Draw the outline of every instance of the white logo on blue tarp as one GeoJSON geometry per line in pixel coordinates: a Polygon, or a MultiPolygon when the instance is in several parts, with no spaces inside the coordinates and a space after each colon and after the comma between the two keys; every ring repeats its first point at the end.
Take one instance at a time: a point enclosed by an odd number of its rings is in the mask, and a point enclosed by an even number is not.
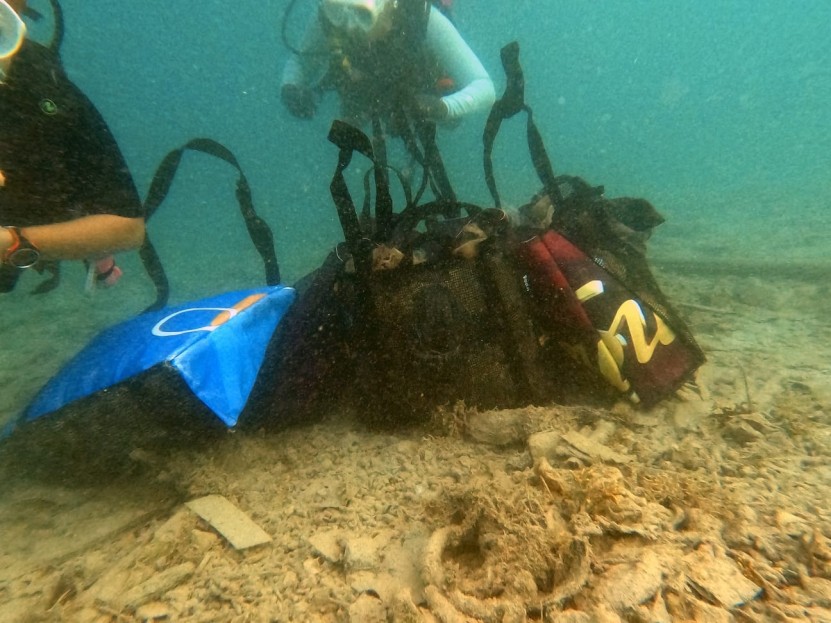
{"type": "Polygon", "coordinates": [[[218,307],[204,307],[202,308],[190,308],[177,311],[161,319],[152,329],[152,335],[160,337],[166,337],[201,331],[211,332],[218,328],[221,324],[215,324],[204,325],[197,327],[171,331],[165,330],[163,326],[178,316],[192,312],[201,312],[208,311],[225,312],[229,314],[228,319],[235,317],[240,311],[234,308],[218,307]]]}

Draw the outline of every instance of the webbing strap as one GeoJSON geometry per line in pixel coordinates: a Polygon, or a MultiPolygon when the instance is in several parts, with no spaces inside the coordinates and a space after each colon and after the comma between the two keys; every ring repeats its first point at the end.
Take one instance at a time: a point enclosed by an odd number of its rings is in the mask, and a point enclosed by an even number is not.
{"type": "MultiPolygon", "coordinates": [[[[412,200],[407,183],[398,171],[393,169],[402,184],[408,203],[398,216],[394,217],[386,164],[379,161],[378,153],[367,136],[360,129],[336,119],[330,129],[328,139],[340,149],[338,163],[330,185],[330,190],[335,204],[347,247],[355,259],[357,272],[361,275],[368,275],[371,265],[370,255],[373,241],[371,232],[363,228],[343,173],[351,162],[353,154],[357,151],[371,160],[374,166],[376,197],[375,215],[376,221],[374,240],[381,242],[388,241],[395,225],[415,214],[420,214],[417,206],[412,200]]],[[[458,216],[460,209],[467,206],[457,202],[451,188],[449,200],[440,194],[438,199],[428,205],[438,205],[440,209],[436,212],[448,217],[458,216]]],[[[435,155],[439,156],[433,140],[435,155]]]]}
{"type": "Polygon", "coordinates": [[[527,297],[523,296],[522,281],[516,279],[517,269],[511,260],[503,253],[492,250],[483,254],[480,269],[481,281],[488,292],[496,315],[501,325],[500,336],[502,349],[507,359],[507,368],[523,399],[542,400],[546,397],[545,367],[540,364],[539,356],[540,350],[539,342],[532,325],[528,320],[527,297]]]}
{"type": "MultiPolygon", "coordinates": [[[[356,273],[361,276],[367,276],[371,268],[371,243],[361,227],[357,212],[344,176],[344,172],[351,162],[353,154],[356,150],[374,162],[374,155],[371,142],[367,136],[357,128],[339,120],[334,120],[327,139],[339,148],[338,163],[330,185],[330,190],[336,209],[347,247],[355,262],[356,273]]],[[[379,184],[383,185],[385,177],[376,175],[376,192],[379,184]]]]}
{"type": "Polygon", "coordinates": [[[55,24],[52,38],[49,45],[50,49],[57,55],[59,55],[65,32],[64,23],[63,12],[58,0],[50,0],[50,4],[52,9],[55,24]]]}
{"type": "Polygon", "coordinates": [[[524,110],[527,115],[527,140],[533,165],[545,190],[556,203],[561,202],[562,198],[551,163],[538,128],[534,122],[532,109],[525,103],[525,79],[519,60],[519,43],[513,42],[502,48],[501,53],[502,64],[507,78],[506,87],[502,97],[494,103],[483,131],[484,154],[484,170],[487,185],[497,207],[501,207],[501,200],[499,195],[493,170],[492,153],[495,140],[503,121],[510,118],[524,110]]]}
{"type": "MultiPolygon", "coordinates": [[[[65,30],[64,25],[64,21],[62,8],[57,0],[49,0],[50,6],[54,20],[54,24],[52,36],[48,46],[49,50],[54,53],[57,58],[60,54],[60,48],[62,44],[65,30]]],[[[22,8],[22,15],[34,21],[40,21],[44,17],[42,13],[36,9],[28,5],[22,8]]]]}
{"type": "Polygon", "coordinates": [[[433,193],[437,199],[449,202],[456,202],[456,196],[451,184],[439,150],[436,138],[436,123],[418,120],[415,115],[409,115],[402,105],[397,113],[403,121],[398,128],[402,142],[410,155],[421,166],[423,174],[414,202],[419,203],[428,183],[433,193]],[[414,118],[412,124],[408,121],[410,117],[414,118]],[[419,140],[423,148],[419,148],[419,140]]]}
{"type": "MultiPolygon", "coordinates": [[[[145,218],[148,222],[168,193],[185,151],[198,151],[219,158],[236,168],[239,174],[236,186],[236,197],[249,235],[264,264],[266,285],[276,285],[280,283],[281,278],[276,256],[272,232],[266,222],[255,213],[250,186],[237,159],[230,150],[213,139],[205,138],[197,138],[170,152],[163,158],[155,173],[143,206],[145,218]]],[[[156,289],[157,295],[155,302],[144,311],[158,310],[166,304],[169,296],[169,284],[160,259],[147,235],[139,253],[145,267],[156,289]]]]}
{"type": "Polygon", "coordinates": [[[382,124],[380,118],[377,114],[373,114],[372,120],[375,156],[373,160],[373,167],[375,183],[375,192],[376,204],[375,208],[376,228],[377,235],[384,240],[389,234],[392,226],[393,214],[393,203],[389,187],[389,179],[387,169],[387,155],[382,124]]]}
{"type": "Polygon", "coordinates": [[[435,123],[416,121],[414,125],[419,138],[424,148],[424,159],[427,171],[434,184],[433,191],[440,200],[452,203],[456,201],[456,197],[447,174],[436,140],[436,127],[435,123]]]}

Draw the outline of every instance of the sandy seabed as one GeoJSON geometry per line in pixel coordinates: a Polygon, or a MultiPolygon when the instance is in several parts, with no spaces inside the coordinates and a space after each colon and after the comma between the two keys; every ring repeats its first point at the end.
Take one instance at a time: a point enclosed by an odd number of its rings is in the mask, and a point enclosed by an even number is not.
{"type": "Polygon", "coordinates": [[[660,274],[669,296],[687,316],[709,359],[693,383],[656,408],[644,412],[622,403],[611,409],[552,406],[483,412],[452,404],[423,426],[390,432],[368,429],[358,413],[332,413],[319,421],[272,432],[226,434],[213,443],[162,451],[150,446],[133,449],[129,468],[93,484],[61,474],[31,477],[6,462],[0,481],[0,622],[245,621],[331,623],[525,622],[831,621],[831,325],[831,303],[825,283],[747,274],[700,275],[676,265],[660,274]],[[271,542],[239,551],[185,504],[204,495],[223,495],[269,535],[271,542]]]}

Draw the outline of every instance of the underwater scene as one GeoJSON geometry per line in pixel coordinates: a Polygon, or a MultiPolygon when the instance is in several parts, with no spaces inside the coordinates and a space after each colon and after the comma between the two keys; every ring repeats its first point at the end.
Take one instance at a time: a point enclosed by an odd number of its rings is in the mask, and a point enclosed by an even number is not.
{"type": "Polygon", "coordinates": [[[70,0],[0,0],[0,443],[0,622],[524,623],[831,622],[831,65],[831,3],[818,1],[285,0],[257,3],[70,0]],[[47,233],[91,216],[143,222],[146,238],[96,246],[99,230],[74,230],[62,247],[47,233]],[[122,195],[94,191],[121,179],[122,195]],[[37,122],[26,117],[25,97],[36,104],[37,122]]]}

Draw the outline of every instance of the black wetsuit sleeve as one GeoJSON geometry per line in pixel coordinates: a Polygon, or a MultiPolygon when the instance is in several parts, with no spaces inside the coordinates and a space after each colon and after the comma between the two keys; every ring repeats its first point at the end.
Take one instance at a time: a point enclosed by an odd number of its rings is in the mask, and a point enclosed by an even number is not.
{"type": "Polygon", "coordinates": [[[66,152],[67,167],[78,182],[71,194],[73,204],[80,207],[85,214],[111,214],[128,217],[142,216],[142,207],[135,185],[124,158],[111,131],[94,105],[80,90],[73,86],[78,107],[78,118],[70,131],[70,149],[66,152]]]}
{"type": "Polygon", "coordinates": [[[14,61],[8,82],[0,87],[0,166],[5,178],[5,186],[0,189],[0,224],[24,226],[61,222],[93,214],[111,214],[128,217],[142,216],[141,201],[116,140],[92,102],[66,77],[57,58],[47,48],[27,41],[14,61]]]}

